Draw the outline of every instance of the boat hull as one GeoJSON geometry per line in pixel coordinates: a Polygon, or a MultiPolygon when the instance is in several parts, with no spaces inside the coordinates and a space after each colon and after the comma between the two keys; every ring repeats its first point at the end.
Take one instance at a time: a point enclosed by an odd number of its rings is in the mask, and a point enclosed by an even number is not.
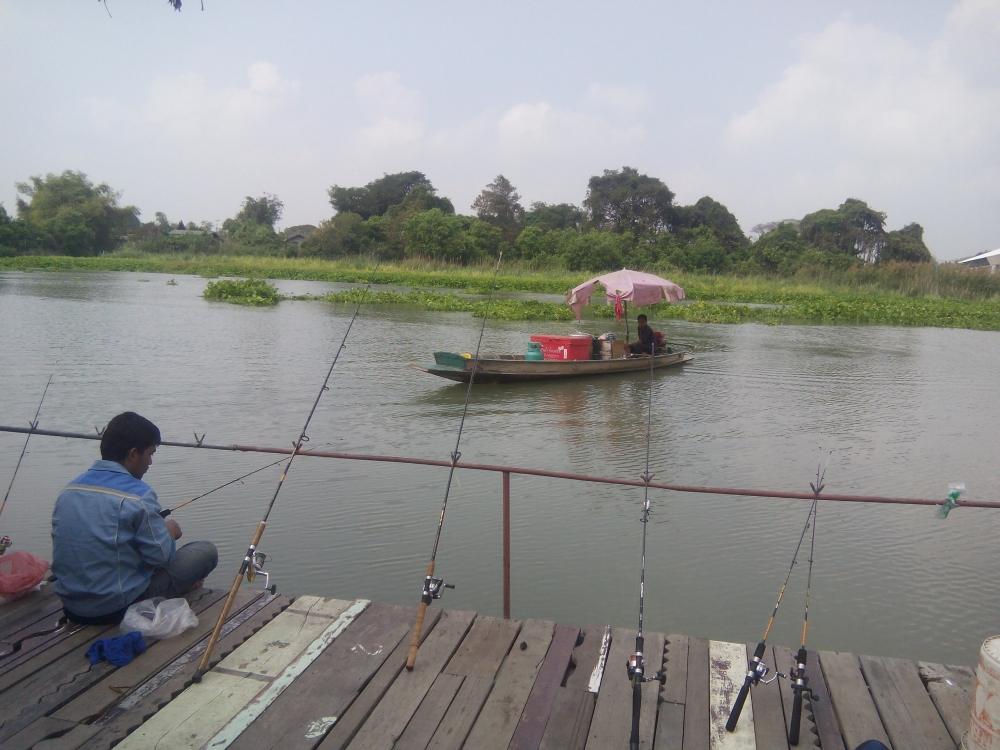
{"type": "MultiPolygon", "coordinates": [[[[523,356],[481,357],[475,370],[475,383],[488,383],[546,380],[574,377],[583,377],[649,370],[683,364],[694,358],[687,351],[651,356],[590,360],[525,360],[523,356]]],[[[458,382],[469,382],[473,371],[473,359],[463,359],[461,367],[457,364],[442,364],[442,362],[454,362],[457,356],[439,352],[435,357],[437,361],[436,365],[420,369],[430,374],[458,382]]]]}

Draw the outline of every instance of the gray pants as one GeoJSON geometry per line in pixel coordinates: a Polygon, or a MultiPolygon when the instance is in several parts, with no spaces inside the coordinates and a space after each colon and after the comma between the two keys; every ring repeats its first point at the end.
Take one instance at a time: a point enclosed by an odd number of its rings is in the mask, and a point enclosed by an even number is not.
{"type": "Polygon", "coordinates": [[[194,541],[177,549],[175,559],[165,567],[157,569],[154,573],[147,589],[138,599],[146,599],[156,597],[174,598],[182,596],[192,589],[194,584],[206,578],[216,566],[218,561],[217,549],[212,543],[205,541],[194,541]]]}

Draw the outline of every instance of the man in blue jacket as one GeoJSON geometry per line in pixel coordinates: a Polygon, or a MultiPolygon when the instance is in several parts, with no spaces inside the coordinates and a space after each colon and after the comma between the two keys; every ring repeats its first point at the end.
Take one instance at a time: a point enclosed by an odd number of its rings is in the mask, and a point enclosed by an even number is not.
{"type": "Polygon", "coordinates": [[[211,542],[191,542],[178,549],[175,541],[181,537],[181,528],[174,519],[161,517],[157,494],[142,479],[162,438],[154,423],[135,413],[127,412],[115,416],[105,428],[100,445],[102,457],[64,489],[56,501],[52,522],[53,554],[52,570],[56,578],[55,589],[70,620],[83,624],[112,624],[120,622],[128,606],[141,599],[160,596],[169,598],[181,596],[199,585],[217,564],[217,550],[211,542]]]}

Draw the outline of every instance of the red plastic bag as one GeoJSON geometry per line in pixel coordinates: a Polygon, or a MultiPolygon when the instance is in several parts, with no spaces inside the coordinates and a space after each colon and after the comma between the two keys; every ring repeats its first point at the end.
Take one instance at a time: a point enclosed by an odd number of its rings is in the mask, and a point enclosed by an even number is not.
{"type": "Polygon", "coordinates": [[[35,587],[44,577],[49,568],[49,562],[23,551],[13,551],[0,556],[0,596],[14,596],[28,591],[35,587]]]}

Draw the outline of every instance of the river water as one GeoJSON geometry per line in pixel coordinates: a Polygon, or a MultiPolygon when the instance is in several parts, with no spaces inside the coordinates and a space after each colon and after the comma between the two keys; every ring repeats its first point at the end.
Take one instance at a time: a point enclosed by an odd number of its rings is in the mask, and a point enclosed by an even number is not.
{"type": "MultiPolygon", "coordinates": [[[[657,482],[806,491],[821,462],[830,493],[943,498],[949,482],[964,481],[968,498],[1000,500],[997,442],[1000,333],[925,328],[653,324],[696,354],[693,363],[654,375],[650,468],[657,482]]],[[[40,414],[42,428],[88,432],[122,410],[136,410],[159,424],[165,439],[188,440],[205,432],[207,443],[290,446],[299,433],[354,308],[315,301],[284,301],[272,309],[251,309],[203,300],[204,278],[135,273],[30,273],[0,272],[0,424],[24,426],[34,413],[47,378],[55,375],[40,414]]],[[[973,665],[983,638],[1000,632],[996,542],[1000,519],[994,510],[958,509],[942,521],[931,508],[821,503],[817,522],[809,646],[973,665]]],[[[280,591],[417,604],[448,475],[442,468],[307,458],[295,461],[262,541],[280,591]]],[[[805,521],[808,502],[653,492],[647,551],[646,629],[755,642],[763,630],[805,521]]],[[[387,305],[362,309],[309,430],[312,448],[446,460],[454,447],[466,389],[412,369],[436,350],[474,350],[481,322],[464,313],[434,313],[387,305]]],[[[516,476],[512,483],[512,614],[576,624],[637,624],[642,489],[516,476]]],[[[461,444],[462,459],[636,479],[645,469],[646,374],[547,383],[475,386],[461,444]]],[[[494,473],[458,471],[453,485],[436,570],[455,586],[442,605],[501,613],[501,479],[494,473]]],[[[97,457],[97,442],[34,436],[0,524],[20,548],[48,556],[50,508],[61,487],[97,457]]],[[[210,538],[220,546],[221,564],[209,584],[227,587],[278,480],[280,464],[177,512],[186,539],[210,538]]],[[[147,478],[169,507],[275,459],[266,456],[162,447],[147,478]]],[[[615,323],[488,322],[483,351],[522,352],[530,333],[601,332],[615,323]]],[[[797,648],[807,572],[808,536],[769,642],[797,648]]],[[[0,432],[0,488],[6,489],[25,436],[0,432]]],[[[341,285],[278,281],[284,293],[322,293],[341,285]]]]}

